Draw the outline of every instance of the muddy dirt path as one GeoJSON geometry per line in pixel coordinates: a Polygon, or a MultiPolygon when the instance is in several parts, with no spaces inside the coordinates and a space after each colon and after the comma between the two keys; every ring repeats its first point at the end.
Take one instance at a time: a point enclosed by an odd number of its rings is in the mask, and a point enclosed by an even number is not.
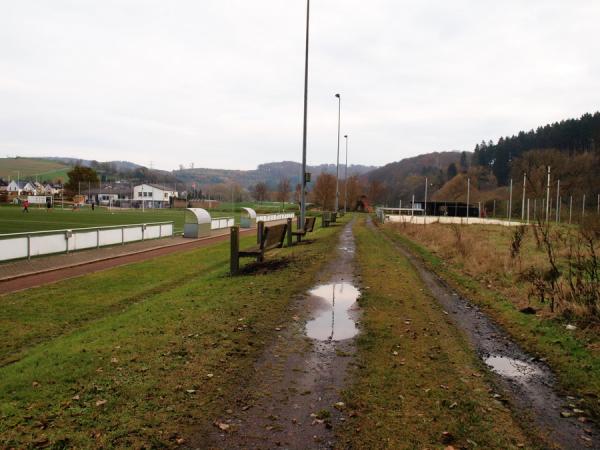
{"type": "MultiPolygon", "coordinates": [[[[387,241],[408,259],[416,269],[425,284],[450,317],[455,325],[464,332],[482,360],[497,377],[498,382],[512,402],[542,433],[549,443],[568,449],[600,448],[600,434],[598,428],[585,417],[585,412],[578,408],[578,399],[559,395],[555,378],[548,366],[525,352],[497,325],[477,307],[461,296],[425,266],[421,259],[399,244],[386,237],[387,241]]],[[[370,226],[375,228],[371,221],[370,226]]]]}
{"type": "Polygon", "coordinates": [[[308,290],[307,294],[295,300],[289,310],[290,322],[277,327],[277,338],[255,365],[253,380],[250,385],[214,424],[212,433],[190,446],[195,448],[244,449],[270,448],[305,449],[324,449],[333,447],[335,426],[344,420],[344,406],[340,401],[340,392],[345,384],[347,369],[352,360],[355,349],[353,337],[357,334],[358,308],[356,301],[359,292],[353,284],[354,276],[353,262],[355,249],[351,223],[347,224],[342,232],[336,247],[331,249],[332,260],[322,272],[316,285],[308,290]]]}

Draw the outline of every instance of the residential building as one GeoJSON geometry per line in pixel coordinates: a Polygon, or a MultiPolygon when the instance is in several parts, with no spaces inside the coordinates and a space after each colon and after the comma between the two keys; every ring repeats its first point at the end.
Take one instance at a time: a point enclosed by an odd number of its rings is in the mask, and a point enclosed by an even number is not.
{"type": "Polygon", "coordinates": [[[133,187],[133,201],[136,206],[148,208],[160,208],[169,207],[174,198],[178,198],[177,192],[175,189],[156,184],[148,184],[144,183],[133,187]]]}

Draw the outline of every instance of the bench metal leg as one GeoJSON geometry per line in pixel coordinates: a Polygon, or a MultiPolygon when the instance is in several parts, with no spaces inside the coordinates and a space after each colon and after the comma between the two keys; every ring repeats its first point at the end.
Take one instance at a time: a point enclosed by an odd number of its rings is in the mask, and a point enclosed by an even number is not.
{"type": "Polygon", "coordinates": [[[287,220],[287,227],[286,231],[287,237],[287,246],[290,247],[291,247],[293,243],[292,238],[292,220],[293,219],[289,218],[287,220]]]}

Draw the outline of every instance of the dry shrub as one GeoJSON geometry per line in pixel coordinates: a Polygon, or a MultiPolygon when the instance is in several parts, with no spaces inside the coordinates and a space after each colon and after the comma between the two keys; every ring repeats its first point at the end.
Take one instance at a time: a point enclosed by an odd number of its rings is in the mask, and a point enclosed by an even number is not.
{"type": "Polygon", "coordinates": [[[453,233],[455,241],[455,246],[458,251],[463,258],[467,256],[468,252],[468,249],[463,238],[462,225],[456,224],[451,224],[450,227],[453,233]]]}
{"type": "Polygon", "coordinates": [[[582,320],[600,322],[600,262],[597,255],[600,250],[600,221],[595,218],[586,220],[576,231],[566,231],[560,228],[554,228],[549,224],[538,223],[537,229],[539,238],[546,254],[546,263],[544,268],[538,268],[531,267],[523,273],[523,279],[530,283],[530,295],[537,297],[542,302],[548,302],[553,313],[556,309],[566,316],[575,316],[582,320]]]}
{"type": "Polygon", "coordinates": [[[566,316],[575,316],[584,321],[600,321],[600,221],[589,219],[578,229],[539,223],[531,226],[531,233],[523,226],[512,228],[472,225],[452,225],[432,224],[427,226],[411,224],[396,224],[394,228],[400,233],[421,244],[445,260],[455,263],[462,271],[492,288],[497,289],[519,308],[535,298],[550,308],[546,313],[553,315],[560,313],[566,316]]]}

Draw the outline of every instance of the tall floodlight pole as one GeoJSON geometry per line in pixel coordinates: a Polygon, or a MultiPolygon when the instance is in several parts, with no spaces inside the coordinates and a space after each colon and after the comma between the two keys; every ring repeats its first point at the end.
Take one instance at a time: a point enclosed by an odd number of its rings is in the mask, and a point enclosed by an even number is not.
{"type": "Polygon", "coordinates": [[[509,196],[508,215],[508,219],[509,223],[510,223],[512,216],[512,195],[513,185],[513,181],[511,178],[510,183],[509,196]]]}
{"type": "Polygon", "coordinates": [[[345,169],[344,184],[344,213],[348,212],[347,211],[347,202],[348,198],[347,191],[347,181],[348,175],[347,177],[348,169],[348,135],[344,135],[346,147],[345,169]]]}
{"type": "Polygon", "coordinates": [[[468,178],[467,181],[467,209],[466,214],[467,222],[468,224],[469,212],[470,192],[470,178],[468,178]]]}
{"type": "Polygon", "coordinates": [[[559,223],[560,219],[560,180],[557,180],[557,186],[556,205],[556,223],[559,223]]]}
{"type": "Polygon", "coordinates": [[[309,45],[309,34],[310,12],[310,0],[307,0],[306,25],[305,54],[304,104],[303,117],[303,136],[302,159],[302,178],[301,183],[302,187],[301,196],[300,222],[302,227],[305,221],[306,209],[306,186],[307,182],[306,169],[307,132],[307,107],[308,85],[308,67],[309,45]]]}
{"type": "Polygon", "coordinates": [[[427,213],[427,203],[428,185],[428,179],[429,178],[425,177],[425,185],[424,204],[424,214],[426,217],[427,213]]]}
{"type": "Polygon", "coordinates": [[[341,96],[338,92],[335,96],[338,100],[338,119],[337,142],[337,152],[336,175],[336,190],[335,207],[334,211],[337,212],[339,208],[339,162],[340,140],[341,114],[341,96]]]}
{"type": "Polygon", "coordinates": [[[545,218],[547,224],[549,220],[549,214],[550,194],[550,173],[551,169],[549,165],[547,171],[547,193],[545,207],[545,213],[546,217],[545,218]]]}
{"type": "Polygon", "coordinates": [[[523,185],[522,200],[522,214],[521,221],[524,221],[525,217],[525,212],[526,192],[526,179],[527,181],[526,173],[524,173],[523,185]]]}

